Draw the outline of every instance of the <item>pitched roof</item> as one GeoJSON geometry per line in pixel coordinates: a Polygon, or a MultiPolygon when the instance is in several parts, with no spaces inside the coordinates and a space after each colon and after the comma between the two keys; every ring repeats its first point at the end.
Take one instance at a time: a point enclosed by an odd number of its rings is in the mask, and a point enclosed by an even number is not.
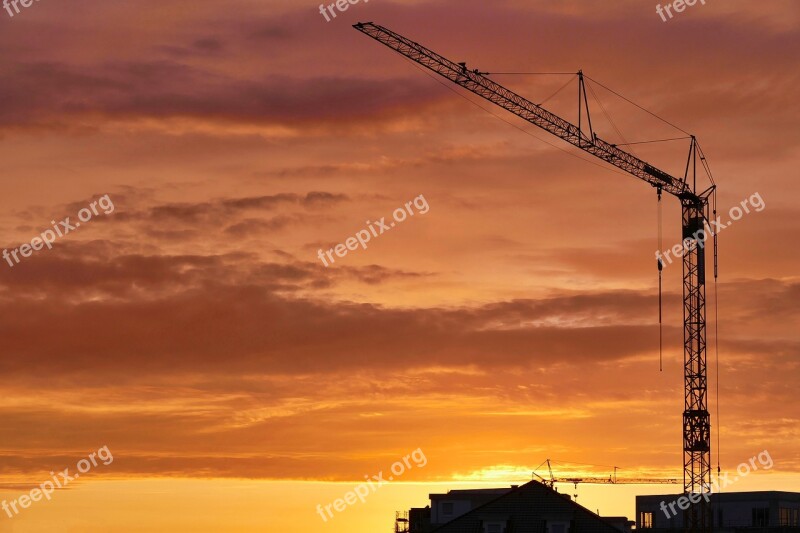
{"type": "Polygon", "coordinates": [[[566,495],[559,493],[536,481],[531,481],[512,490],[432,530],[431,533],[474,533],[483,531],[480,525],[486,521],[505,521],[507,533],[545,533],[548,521],[562,521],[570,523],[569,533],[620,533],[617,529],[596,514],[573,501],[566,495]]]}

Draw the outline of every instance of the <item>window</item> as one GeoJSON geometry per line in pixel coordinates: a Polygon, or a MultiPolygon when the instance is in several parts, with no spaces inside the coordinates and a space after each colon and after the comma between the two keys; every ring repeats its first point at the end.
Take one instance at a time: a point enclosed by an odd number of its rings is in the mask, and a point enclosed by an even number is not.
{"type": "Polygon", "coordinates": [[[653,521],[654,519],[654,512],[640,512],[640,523],[639,527],[642,529],[650,529],[654,527],[653,521]]]}
{"type": "Polygon", "coordinates": [[[783,508],[779,508],[779,525],[782,526],[796,527],[800,525],[798,522],[798,515],[800,513],[797,509],[783,508]]]}
{"type": "Polygon", "coordinates": [[[547,533],[569,533],[570,526],[570,522],[566,521],[555,521],[551,522],[547,521],[547,533]]]}
{"type": "Polygon", "coordinates": [[[444,502],[441,504],[441,508],[443,516],[452,516],[454,511],[454,504],[451,502],[444,502]]]}
{"type": "Polygon", "coordinates": [[[764,527],[769,526],[769,508],[754,508],[752,511],[752,526],[759,527],[764,527]]]}
{"type": "Polygon", "coordinates": [[[504,529],[505,529],[503,524],[499,522],[492,522],[490,523],[486,523],[484,529],[485,533],[504,533],[504,529]]]}

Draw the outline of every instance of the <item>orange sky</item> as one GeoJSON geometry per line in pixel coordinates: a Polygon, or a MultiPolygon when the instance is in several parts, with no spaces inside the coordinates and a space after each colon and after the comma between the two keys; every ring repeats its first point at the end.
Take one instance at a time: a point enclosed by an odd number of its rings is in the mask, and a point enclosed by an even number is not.
{"type": "MultiPolygon", "coordinates": [[[[677,264],[665,269],[665,364],[658,373],[656,195],[646,184],[563,153],[576,150],[495,107],[492,112],[551,144],[539,141],[474,106],[349,25],[372,20],[482,71],[584,72],[698,136],[715,174],[721,212],[758,192],[767,207],[736,222],[720,236],[719,316],[721,376],[721,461],[728,471],[767,448],[776,462],[770,475],[754,474],[735,489],[765,488],[800,491],[798,379],[800,281],[797,274],[800,236],[797,70],[799,5],[793,0],[706,2],[662,23],[652,2],[413,0],[360,2],[327,23],[314,3],[273,0],[118,2],[44,0],[10,17],[1,9],[0,214],[1,248],[15,249],[107,193],[115,207],[14,266],[0,261],[1,415],[0,497],[10,501],[105,445],[115,454],[113,464],[95,468],[76,484],[10,518],[0,512],[0,532],[51,532],[53,522],[75,531],[316,531],[368,533],[390,529],[394,510],[425,504],[427,494],[478,481],[500,485],[523,481],[546,458],[619,467],[631,474],[681,477],[682,347],[681,270],[677,264]],[[324,525],[314,510],[420,447],[429,461],[324,525]],[[422,194],[429,207],[326,268],[316,252],[329,249],[422,194]]],[[[678,136],[673,130],[596,87],[595,91],[629,142],[678,136]]],[[[583,503],[606,514],[633,514],[633,494],[666,490],[648,487],[586,493],[583,503]]],[[[540,102],[568,81],[568,76],[497,76],[496,81],[540,102]]],[[[678,175],[686,161],[686,142],[634,146],[637,155],[678,175]]],[[[664,202],[664,246],[680,241],[680,205],[670,196],[664,202]]],[[[544,106],[575,121],[574,83],[544,106]]],[[[612,142],[623,142],[593,102],[597,134],[612,142]]]]}

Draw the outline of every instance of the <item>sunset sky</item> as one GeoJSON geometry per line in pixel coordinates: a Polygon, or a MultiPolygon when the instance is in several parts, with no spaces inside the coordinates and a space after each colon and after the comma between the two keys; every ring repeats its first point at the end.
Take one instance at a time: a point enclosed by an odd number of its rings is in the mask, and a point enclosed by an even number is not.
{"type": "MultiPolygon", "coordinates": [[[[409,61],[350,27],[358,21],[374,21],[482,72],[583,72],[698,137],[717,182],[720,215],[756,194],[764,203],[719,234],[719,420],[713,400],[714,462],[729,471],[767,449],[775,467],[749,475],[729,490],[800,490],[800,282],[799,87],[800,5],[796,0],[706,0],[663,22],[652,0],[362,0],[327,23],[315,2],[272,0],[120,2],[40,0],[12,16],[0,9],[0,180],[0,248],[11,252],[107,194],[107,206],[51,246],[0,264],[0,500],[16,499],[106,445],[114,458],[11,518],[0,510],[0,533],[142,531],[388,533],[396,510],[426,505],[428,493],[525,482],[547,457],[562,462],[558,473],[606,476],[615,464],[622,475],[681,478],[683,387],[681,263],[664,269],[664,369],[659,373],[656,190],[456,87],[432,79],[409,61]],[[315,511],[419,448],[428,460],[325,523],[315,511]],[[326,267],[318,256],[420,196],[427,207],[369,242],[326,267]]],[[[492,78],[538,103],[568,84],[543,106],[576,122],[577,86],[573,75],[497,75],[492,78]]],[[[683,134],[595,85],[594,92],[628,142],[679,137],[683,134]]],[[[634,494],[680,492],[681,486],[580,487],[578,502],[603,514],[633,514],[634,494]]],[[[688,140],[631,146],[638,156],[682,176],[688,140]]],[[[668,195],[663,202],[664,248],[680,242],[680,203],[668,195]]],[[[592,117],[597,134],[611,142],[624,142],[592,98],[592,117]]],[[[716,398],[713,305],[709,310],[710,393],[716,398]]]]}

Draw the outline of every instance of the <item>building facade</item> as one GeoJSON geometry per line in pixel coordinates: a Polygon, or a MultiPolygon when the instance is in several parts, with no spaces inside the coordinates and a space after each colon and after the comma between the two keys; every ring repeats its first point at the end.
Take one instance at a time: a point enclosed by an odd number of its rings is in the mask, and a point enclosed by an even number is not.
{"type": "MultiPolygon", "coordinates": [[[[775,491],[737,492],[712,494],[710,498],[711,526],[716,531],[737,531],[745,528],[752,532],[754,528],[769,530],[789,528],[800,528],[800,493],[775,491]]],[[[681,503],[686,504],[682,494],[654,496],[636,496],[636,529],[659,530],[683,530],[686,510],[681,509],[681,503]]]]}

